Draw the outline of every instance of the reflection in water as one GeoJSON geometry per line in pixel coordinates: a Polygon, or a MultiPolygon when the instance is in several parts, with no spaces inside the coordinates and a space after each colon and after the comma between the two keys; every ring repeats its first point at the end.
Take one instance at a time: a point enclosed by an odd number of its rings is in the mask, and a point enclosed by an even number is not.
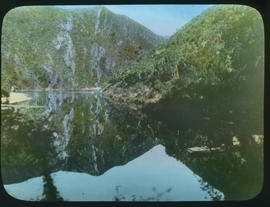
{"type": "MultiPolygon", "coordinates": [[[[254,197],[261,192],[263,183],[263,106],[261,97],[253,102],[260,102],[238,106],[226,105],[224,109],[220,109],[215,113],[208,117],[201,116],[205,107],[201,109],[197,107],[194,114],[193,108],[182,103],[180,107],[173,103],[164,105],[157,109],[153,107],[148,114],[154,119],[166,123],[165,129],[163,128],[158,141],[166,147],[166,152],[182,162],[196,174],[202,178],[202,189],[206,190],[214,200],[219,199],[211,190],[213,186],[224,194],[226,200],[246,200],[254,197]],[[213,151],[197,151],[190,152],[190,149],[199,148],[204,149],[205,145],[213,151]],[[228,107],[235,110],[235,113],[228,112],[228,107]],[[166,134],[171,134],[169,140],[166,134]],[[210,186],[205,184],[205,180],[210,186]]],[[[247,100],[250,97],[240,97],[239,101],[247,100]]]]}
{"type": "MultiPolygon", "coordinates": [[[[161,120],[147,118],[139,119],[131,115],[126,111],[119,111],[107,102],[100,93],[52,93],[37,92],[28,94],[34,98],[29,102],[30,105],[45,106],[45,108],[21,108],[17,110],[3,110],[1,118],[1,153],[2,179],[9,194],[17,198],[27,200],[94,200],[98,201],[107,200],[169,200],[173,201],[192,200],[248,199],[260,192],[263,177],[262,172],[263,161],[262,146],[254,142],[250,145],[234,147],[229,143],[225,143],[225,152],[214,152],[197,155],[188,153],[187,148],[195,146],[209,145],[216,146],[224,143],[220,135],[218,140],[212,139],[220,134],[221,127],[216,123],[211,129],[208,121],[207,130],[203,128],[192,128],[176,120],[179,125],[175,127],[161,120]]],[[[232,132],[225,127],[224,131],[232,132]]],[[[199,126],[204,126],[202,121],[199,126]]],[[[229,136],[225,132],[223,136],[229,136]]]]}
{"type": "MultiPolygon", "coordinates": [[[[166,154],[163,145],[157,145],[147,152],[133,160],[122,166],[113,167],[100,176],[95,176],[84,173],[78,173],[63,171],[59,171],[51,174],[55,186],[56,186],[60,196],[66,200],[77,200],[81,201],[88,200],[95,201],[99,200],[110,201],[115,200],[115,196],[121,200],[143,199],[154,200],[158,199],[163,200],[208,200],[212,198],[205,191],[201,190],[200,185],[198,181],[198,177],[192,173],[193,172],[180,162],[166,154]],[[169,188],[170,192],[165,193],[169,188]],[[72,189],[70,186],[72,182],[72,189]]],[[[19,188],[20,185],[25,185],[26,180],[24,182],[16,184],[12,186],[7,185],[6,188],[11,192],[15,187],[19,188]]],[[[222,197],[222,192],[218,192],[222,197]]]]}
{"type": "Polygon", "coordinates": [[[63,198],[59,196],[59,193],[54,185],[53,180],[50,174],[47,174],[43,176],[43,199],[41,200],[46,201],[63,201],[63,198]]]}

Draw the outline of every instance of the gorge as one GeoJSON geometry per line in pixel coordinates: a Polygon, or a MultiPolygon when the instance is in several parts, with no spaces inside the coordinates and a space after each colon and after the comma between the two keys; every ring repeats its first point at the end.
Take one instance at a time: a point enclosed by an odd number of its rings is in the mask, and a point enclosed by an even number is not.
{"type": "Polygon", "coordinates": [[[160,201],[245,200],[253,198],[260,193],[263,185],[264,99],[264,30],[263,21],[258,11],[250,7],[238,5],[220,5],[210,7],[185,25],[169,38],[160,36],[126,16],[116,14],[101,6],[90,8],[69,10],[53,7],[18,7],[7,13],[3,22],[1,53],[1,96],[6,96],[13,91],[22,92],[30,98],[24,102],[10,104],[5,108],[1,108],[1,173],[4,186],[9,195],[23,200],[110,201],[160,201]]]}

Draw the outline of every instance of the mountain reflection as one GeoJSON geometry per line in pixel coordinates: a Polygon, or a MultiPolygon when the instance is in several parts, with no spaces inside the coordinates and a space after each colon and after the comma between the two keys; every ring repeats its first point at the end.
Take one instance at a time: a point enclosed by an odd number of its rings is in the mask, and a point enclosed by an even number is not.
{"type": "MultiPolygon", "coordinates": [[[[150,160],[145,167],[130,169],[129,174],[134,176],[136,186],[136,174],[142,169],[152,169],[152,173],[159,173],[157,183],[162,191],[171,187],[168,183],[178,183],[174,181],[161,182],[171,173],[170,177],[179,179],[179,187],[183,183],[190,181],[191,187],[193,172],[197,177],[197,181],[202,191],[208,194],[207,199],[217,200],[224,199],[248,199],[259,193],[263,180],[263,159],[262,146],[253,142],[248,145],[241,145],[237,148],[230,143],[222,141],[222,137],[216,135],[230,136],[234,133],[228,127],[216,122],[211,129],[208,122],[197,119],[199,128],[190,126],[178,120],[173,120],[177,127],[157,117],[146,116],[140,119],[131,115],[128,111],[120,111],[106,101],[100,93],[51,93],[38,92],[29,94],[33,98],[28,104],[32,106],[45,106],[43,107],[32,108],[23,107],[19,109],[3,110],[1,118],[1,160],[2,180],[5,185],[20,183],[32,178],[43,177],[43,200],[62,200],[67,198],[60,195],[52,177],[53,174],[58,176],[59,172],[80,173],[85,173],[92,176],[99,176],[117,166],[129,166],[132,162],[136,167],[138,160],[150,160]],[[225,144],[226,152],[216,152],[206,153],[198,156],[186,150],[191,147],[204,145],[219,146],[221,143],[225,144]],[[176,170],[178,165],[184,165],[188,173],[179,177],[176,170]],[[163,159],[162,156],[167,157],[171,156],[177,160],[170,166],[170,158],[163,159]],[[163,169],[150,165],[158,160],[163,169]],[[190,176],[189,180],[184,181],[187,174],[190,176]],[[221,128],[229,133],[220,133],[221,128]],[[163,152],[162,144],[165,148],[163,152]],[[204,124],[207,128],[203,128],[204,124]]],[[[178,188],[174,186],[168,200],[186,200],[173,192],[178,188]]],[[[197,191],[198,199],[203,200],[203,194],[197,191]]],[[[121,200],[125,196],[121,194],[116,199],[121,200]]],[[[129,194],[130,201],[135,197],[129,194]]],[[[146,199],[154,196],[141,196],[146,199]]],[[[125,193],[130,191],[124,187],[125,193]]],[[[196,192],[193,197],[196,201],[196,192]]],[[[95,182],[92,177],[87,177],[86,180],[91,178],[95,182]]],[[[115,183],[115,187],[120,183],[115,183]]]]}
{"type": "Polygon", "coordinates": [[[42,175],[44,170],[52,172],[60,170],[64,170],[78,172],[85,172],[95,175],[100,175],[109,169],[118,165],[122,165],[144,153],[154,146],[156,142],[136,129],[137,121],[131,119],[127,122],[119,112],[111,112],[111,108],[99,94],[90,95],[72,94],[34,94],[34,98],[31,104],[48,106],[46,108],[22,109],[17,111],[11,110],[2,111],[2,177],[5,184],[20,182],[26,179],[42,175]]]}

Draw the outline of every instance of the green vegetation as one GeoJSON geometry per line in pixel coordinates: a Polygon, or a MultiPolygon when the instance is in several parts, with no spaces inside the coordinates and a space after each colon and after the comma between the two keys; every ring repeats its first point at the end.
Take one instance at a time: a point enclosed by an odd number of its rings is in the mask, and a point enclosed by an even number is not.
{"type": "MultiPolygon", "coordinates": [[[[252,134],[263,134],[264,92],[264,31],[262,18],[256,10],[247,6],[231,5],[211,7],[188,23],[165,43],[152,50],[138,61],[131,62],[128,66],[117,68],[112,75],[109,81],[113,85],[104,92],[114,102],[127,102],[126,106],[132,106],[131,102],[140,102],[147,115],[176,127],[182,126],[196,128],[205,132],[205,136],[184,136],[200,146],[205,145],[204,140],[215,140],[213,143],[228,144],[233,136],[237,136],[241,143],[248,143],[252,134]],[[153,96],[158,98],[149,104],[149,101],[153,96]],[[218,129],[212,134],[210,132],[211,127],[218,129]],[[177,116],[181,120],[175,120],[177,116]]],[[[181,140],[184,144],[188,141],[181,140]]],[[[207,145],[211,145],[211,141],[207,145]]]]}
{"type": "Polygon", "coordinates": [[[96,82],[101,82],[106,79],[106,75],[118,65],[124,64],[128,61],[137,59],[142,53],[146,52],[162,42],[163,38],[156,35],[146,28],[140,25],[127,17],[115,14],[103,7],[99,7],[88,9],[67,10],[51,7],[42,7],[33,6],[29,7],[19,7],[12,10],[7,13],[3,21],[2,42],[1,54],[2,54],[1,88],[8,90],[12,87],[19,89],[48,88],[82,88],[95,86],[96,82]]]}
{"type": "MultiPolygon", "coordinates": [[[[165,96],[179,94],[179,90],[194,88],[199,88],[202,86],[215,86],[223,84],[231,84],[232,87],[240,81],[263,70],[264,58],[264,32],[262,19],[260,15],[255,9],[244,6],[224,6],[215,6],[210,8],[192,20],[179,31],[166,43],[154,49],[141,59],[141,60],[119,68],[115,72],[109,81],[114,84],[121,81],[121,87],[125,88],[134,87],[139,82],[144,84],[161,93],[165,96]]],[[[193,95],[188,90],[189,96],[193,95]]],[[[185,95],[183,91],[181,95],[185,95]]]]}
{"type": "Polygon", "coordinates": [[[149,88],[151,93],[137,95],[150,98],[151,94],[162,94],[158,97],[166,98],[182,96],[196,98],[207,96],[209,90],[225,85],[232,87],[238,87],[239,83],[258,73],[262,74],[264,62],[264,43],[263,22],[258,12],[254,9],[246,6],[227,5],[225,6],[214,6],[192,20],[182,28],[166,42],[161,38],[129,18],[121,15],[116,15],[102,7],[69,11],[51,7],[20,7],[10,11],[5,17],[3,24],[2,47],[2,82],[8,92],[12,86],[16,88],[77,88],[92,87],[97,83],[103,86],[110,84],[117,85],[118,88],[127,89],[132,88],[139,91],[149,88]]]}
{"type": "MultiPolygon", "coordinates": [[[[1,118],[1,151],[2,173],[5,183],[18,182],[27,178],[43,175],[44,187],[44,200],[62,200],[49,173],[61,169],[100,175],[115,166],[123,165],[149,150],[158,143],[165,146],[167,154],[179,160],[201,177],[201,188],[208,193],[213,200],[220,200],[221,196],[211,186],[222,191],[227,200],[235,200],[251,198],[261,190],[263,179],[263,127],[264,77],[264,33],[262,19],[256,10],[245,6],[227,5],[212,7],[187,24],[166,42],[129,18],[115,14],[101,7],[71,11],[47,7],[21,7],[9,12],[4,19],[2,41],[2,76],[1,95],[7,97],[11,88],[70,88],[92,87],[100,80],[100,86],[107,87],[104,92],[111,100],[112,105],[108,104],[99,93],[66,97],[61,94],[45,96],[41,94],[40,100],[34,102],[46,107],[37,109],[3,110],[1,118]],[[205,147],[216,149],[199,156],[187,150],[192,147],[205,147]],[[234,144],[233,138],[237,138],[238,145],[234,144]],[[126,106],[134,110],[123,110],[126,106]]],[[[141,201],[158,200],[171,191],[171,187],[163,192],[158,192],[153,188],[154,196],[145,198],[134,195],[127,197],[120,193],[120,187],[116,185],[114,201],[141,201]]]]}
{"type": "Polygon", "coordinates": [[[1,89],[1,97],[9,97],[9,92],[5,91],[7,90],[1,89]]]}

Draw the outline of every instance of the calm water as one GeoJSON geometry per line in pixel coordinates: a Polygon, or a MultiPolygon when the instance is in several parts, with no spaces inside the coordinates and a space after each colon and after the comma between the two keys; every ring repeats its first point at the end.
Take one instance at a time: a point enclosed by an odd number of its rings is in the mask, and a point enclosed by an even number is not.
{"type": "Polygon", "coordinates": [[[15,198],[26,200],[54,200],[77,201],[124,201],[128,200],[144,201],[185,201],[218,200],[244,200],[256,196],[261,190],[263,179],[263,145],[256,143],[251,139],[245,144],[235,147],[224,141],[227,136],[231,136],[234,128],[229,128],[215,120],[215,125],[199,121],[198,127],[194,127],[191,123],[172,117],[173,123],[152,116],[136,115],[118,109],[112,105],[99,92],[89,93],[57,93],[34,92],[29,94],[33,100],[19,104],[30,106],[17,109],[2,110],[1,143],[1,162],[2,178],[6,191],[15,198]],[[219,146],[222,142],[226,147],[225,152],[217,152],[196,154],[189,153],[187,149],[191,147],[208,145],[219,146]]]}

